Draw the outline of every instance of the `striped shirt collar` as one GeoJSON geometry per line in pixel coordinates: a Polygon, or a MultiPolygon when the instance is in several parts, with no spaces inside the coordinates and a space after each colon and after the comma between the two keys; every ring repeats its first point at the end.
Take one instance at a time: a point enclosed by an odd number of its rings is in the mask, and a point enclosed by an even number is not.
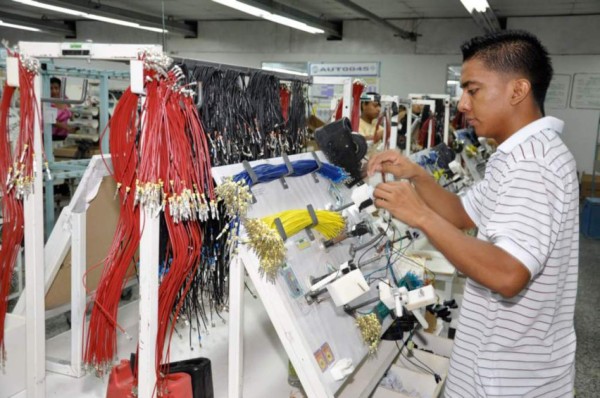
{"type": "Polygon", "coordinates": [[[506,140],[498,146],[498,150],[504,153],[509,153],[518,145],[524,142],[533,135],[545,129],[550,129],[561,134],[565,123],[561,120],[551,116],[546,116],[535,121],[525,126],[513,134],[506,140]]]}

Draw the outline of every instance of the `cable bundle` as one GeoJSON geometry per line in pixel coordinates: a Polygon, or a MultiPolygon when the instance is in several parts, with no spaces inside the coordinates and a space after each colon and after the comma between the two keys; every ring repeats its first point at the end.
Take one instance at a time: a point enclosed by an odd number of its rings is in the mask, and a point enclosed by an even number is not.
{"type": "Polygon", "coordinates": [[[287,124],[289,119],[289,113],[291,94],[290,90],[286,84],[280,84],[280,90],[279,88],[281,107],[281,113],[283,120],[283,122],[287,124]]]}
{"type": "Polygon", "coordinates": [[[209,140],[212,165],[234,164],[246,160],[264,159],[279,156],[284,152],[290,154],[299,153],[303,147],[302,143],[306,132],[306,106],[304,84],[298,81],[293,81],[289,101],[279,80],[275,76],[262,72],[257,72],[247,76],[237,71],[216,69],[211,67],[195,67],[192,74],[195,79],[202,84],[202,99],[199,110],[204,128],[209,140]]]}
{"type": "Polygon", "coordinates": [[[359,131],[359,125],[361,113],[360,100],[362,94],[367,84],[363,81],[358,79],[353,82],[352,89],[352,98],[351,121],[352,131],[357,132],[359,131]]]}
{"type": "Polygon", "coordinates": [[[128,89],[119,102],[111,121],[110,147],[121,206],[120,220],[95,298],[85,348],[85,362],[102,374],[110,367],[116,351],[116,335],[118,303],[127,272],[139,243],[140,203],[153,215],[163,212],[168,238],[164,256],[169,262],[162,275],[159,291],[159,314],[156,353],[156,364],[159,396],[161,395],[164,375],[160,373],[162,361],[169,361],[169,343],[185,299],[201,263],[202,223],[217,212],[206,140],[193,99],[182,70],[176,67],[169,70],[170,59],[159,54],[144,53],[146,98],[138,117],[139,98],[128,89]]]}
{"type": "Polygon", "coordinates": [[[334,120],[336,120],[336,121],[341,119],[343,115],[343,98],[339,100],[336,106],[334,113],[334,120]]]}
{"type": "MultiPolygon", "coordinates": [[[[141,158],[137,188],[137,199],[152,211],[164,210],[168,239],[165,257],[168,261],[168,267],[162,277],[159,290],[158,326],[156,346],[156,364],[159,396],[164,392],[164,376],[160,370],[168,374],[168,369],[161,368],[161,363],[168,363],[170,358],[170,342],[187,295],[196,279],[201,263],[201,249],[203,245],[202,222],[209,220],[217,211],[212,180],[210,174],[209,151],[205,135],[193,99],[185,81],[185,74],[180,68],[174,67],[164,76],[156,73],[146,85],[147,98],[144,109],[146,118],[142,131],[141,158]]],[[[215,273],[199,271],[204,277],[211,278],[215,273]]]]}
{"type": "Polygon", "coordinates": [[[199,110],[202,120],[202,124],[210,143],[210,154],[213,165],[231,164],[240,162],[245,159],[263,158],[262,145],[263,138],[256,127],[252,107],[245,93],[246,87],[244,76],[234,71],[225,71],[210,67],[196,67],[193,72],[194,79],[201,83],[202,89],[202,100],[199,110]]]}
{"type": "Polygon", "coordinates": [[[263,152],[267,158],[279,156],[283,153],[288,153],[290,148],[284,128],[284,119],[282,115],[280,94],[279,91],[280,84],[279,79],[272,75],[261,72],[251,73],[246,90],[246,94],[252,107],[257,129],[264,138],[262,145],[263,152]]]}
{"type": "Polygon", "coordinates": [[[0,192],[2,199],[2,214],[3,220],[0,253],[0,360],[3,366],[6,359],[4,343],[4,327],[14,266],[24,237],[24,226],[23,201],[29,194],[33,193],[33,183],[36,167],[34,159],[34,131],[36,115],[40,115],[34,90],[34,80],[39,70],[39,63],[35,60],[16,54],[9,50],[9,56],[19,56],[20,116],[20,122],[19,135],[13,153],[9,136],[8,121],[11,101],[15,91],[14,87],[4,86],[2,98],[0,105],[0,179],[0,192]]]}
{"type": "Polygon", "coordinates": [[[305,146],[305,141],[307,134],[307,96],[306,87],[301,81],[293,81],[291,84],[291,102],[289,116],[287,123],[288,127],[288,141],[290,145],[290,153],[299,153],[305,146]]]}
{"type": "Polygon", "coordinates": [[[340,213],[326,210],[315,210],[315,214],[318,221],[317,225],[313,227],[313,221],[308,210],[305,209],[287,210],[260,219],[271,228],[276,230],[275,220],[279,218],[287,236],[290,237],[309,227],[312,227],[322,234],[327,239],[333,238],[340,234],[345,229],[345,222],[340,213]]]}
{"type": "Polygon", "coordinates": [[[244,226],[248,235],[249,245],[256,253],[260,261],[260,271],[266,275],[267,279],[273,281],[276,277],[285,257],[285,251],[284,242],[277,232],[276,220],[279,219],[288,238],[309,227],[316,229],[327,239],[332,239],[345,229],[345,222],[340,213],[323,210],[316,210],[317,225],[314,225],[313,218],[307,209],[300,210],[287,210],[258,220],[254,219],[244,219],[244,226]]]}
{"type": "MultiPolygon", "coordinates": [[[[222,319],[220,311],[227,307],[229,295],[227,281],[229,274],[229,265],[233,251],[230,247],[229,234],[219,234],[225,229],[229,229],[231,217],[224,216],[223,202],[219,200],[217,212],[221,216],[210,218],[202,224],[202,246],[200,263],[196,272],[192,274],[190,285],[187,295],[180,294],[183,301],[180,312],[179,319],[195,324],[196,331],[208,328],[209,323],[214,326],[213,314],[222,319]]],[[[193,340],[192,332],[195,327],[189,327],[190,350],[194,350],[192,344],[193,340]]],[[[201,343],[201,336],[199,332],[196,339],[201,343]]]]}
{"type": "Polygon", "coordinates": [[[274,165],[263,164],[256,166],[252,169],[258,178],[258,181],[254,182],[247,171],[242,171],[233,177],[233,181],[243,181],[249,186],[259,183],[266,183],[285,176],[296,177],[316,172],[334,183],[340,183],[348,180],[348,174],[342,168],[326,163],[322,163],[320,169],[318,163],[314,160],[299,160],[290,163],[293,171],[290,175],[286,164],[274,165]]]}
{"type": "Polygon", "coordinates": [[[117,183],[117,190],[120,207],[119,218],[113,240],[107,256],[103,261],[104,267],[93,300],[89,326],[84,344],[84,362],[99,375],[105,374],[112,366],[112,362],[116,354],[117,344],[116,327],[125,332],[117,323],[118,306],[123,286],[126,282],[126,275],[139,245],[140,235],[140,220],[139,207],[135,206],[133,190],[135,185],[139,155],[136,141],[140,125],[138,114],[139,96],[127,89],[118,102],[109,124],[110,130],[109,144],[112,162],[112,174],[117,183]]]}
{"type": "MultiPolygon", "coordinates": [[[[4,344],[4,326],[8,303],[8,299],[15,262],[24,236],[23,219],[23,209],[22,202],[16,198],[16,189],[9,190],[5,179],[0,184],[0,191],[2,195],[2,215],[3,219],[2,232],[2,239],[0,249],[0,360],[4,366],[6,355],[4,344]]],[[[8,116],[11,100],[15,89],[5,84],[0,107],[0,177],[10,176],[12,153],[9,139],[8,122],[8,116]]]]}

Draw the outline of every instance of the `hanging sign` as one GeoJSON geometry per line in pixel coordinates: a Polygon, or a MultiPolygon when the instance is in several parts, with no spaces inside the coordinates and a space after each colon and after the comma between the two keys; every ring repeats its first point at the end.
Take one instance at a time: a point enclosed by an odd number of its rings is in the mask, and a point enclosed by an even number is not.
{"type": "Polygon", "coordinates": [[[311,76],[379,76],[380,62],[349,62],[347,63],[313,63],[309,64],[309,72],[311,76]]]}

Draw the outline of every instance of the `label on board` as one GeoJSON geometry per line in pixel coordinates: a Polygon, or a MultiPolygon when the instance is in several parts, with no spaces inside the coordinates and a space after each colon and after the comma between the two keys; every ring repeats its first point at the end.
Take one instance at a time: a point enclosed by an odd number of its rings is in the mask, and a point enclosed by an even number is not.
{"type": "Polygon", "coordinates": [[[300,297],[305,293],[301,286],[292,268],[285,262],[280,271],[281,274],[284,279],[289,290],[290,295],[292,298],[296,298],[300,297]]]}

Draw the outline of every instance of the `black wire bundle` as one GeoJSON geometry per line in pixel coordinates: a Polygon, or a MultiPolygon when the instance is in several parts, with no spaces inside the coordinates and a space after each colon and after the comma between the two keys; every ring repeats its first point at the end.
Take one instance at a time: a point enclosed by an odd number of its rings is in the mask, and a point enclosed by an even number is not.
{"type": "Polygon", "coordinates": [[[254,125],[253,109],[247,98],[245,80],[244,76],[238,72],[229,70],[222,70],[210,67],[196,67],[193,76],[201,84],[202,94],[199,111],[203,125],[211,146],[211,158],[213,166],[238,163],[244,160],[254,159],[260,156],[259,144],[262,140],[258,134],[254,125]]]}
{"type": "MultiPolygon", "coordinates": [[[[303,141],[306,130],[306,116],[307,108],[305,84],[295,80],[291,85],[291,100],[288,113],[289,117],[287,126],[282,115],[279,79],[267,73],[257,72],[248,76],[240,72],[207,66],[195,66],[192,70],[180,65],[191,83],[197,82],[201,90],[198,106],[201,121],[210,146],[210,154],[212,166],[224,165],[279,156],[283,153],[292,154],[301,152],[304,146],[303,141]]],[[[214,324],[214,316],[221,318],[220,312],[228,307],[228,279],[232,248],[228,246],[229,232],[221,233],[232,220],[226,215],[223,203],[217,203],[218,216],[201,223],[203,242],[201,261],[180,313],[193,325],[190,329],[190,345],[195,333],[200,338],[200,330],[214,324]]],[[[168,264],[166,257],[162,264],[168,264]]]]}
{"type": "Polygon", "coordinates": [[[282,153],[294,154],[302,151],[306,132],[307,110],[306,92],[304,83],[295,80],[291,84],[291,103],[289,109],[289,120],[287,125],[282,114],[280,91],[280,80],[275,76],[262,72],[255,72],[249,75],[234,71],[205,66],[198,66],[193,69],[192,78],[200,84],[202,93],[199,109],[203,125],[211,146],[211,159],[214,166],[238,163],[244,160],[255,160],[281,156],[282,153]]]}
{"type": "MultiPolygon", "coordinates": [[[[221,319],[220,311],[227,310],[228,302],[228,281],[230,257],[231,252],[227,243],[227,234],[218,235],[226,225],[230,223],[230,219],[226,216],[223,204],[219,202],[218,207],[219,218],[211,218],[202,224],[203,245],[200,265],[197,272],[193,277],[191,287],[186,296],[182,307],[181,312],[190,323],[194,324],[199,339],[203,325],[206,330],[209,325],[214,326],[214,315],[221,319]]],[[[192,345],[192,328],[190,328],[190,345],[192,345]]]]}
{"type": "Polygon", "coordinates": [[[281,156],[281,152],[290,153],[290,148],[286,138],[285,139],[284,122],[282,114],[280,94],[280,81],[275,76],[260,72],[254,72],[250,77],[246,91],[247,97],[252,106],[253,114],[256,126],[264,138],[262,148],[266,158],[281,156]]]}
{"type": "Polygon", "coordinates": [[[306,89],[305,85],[299,81],[293,81],[291,84],[291,101],[289,113],[288,128],[288,140],[292,153],[299,153],[305,146],[305,141],[307,133],[307,112],[306,89]]]}

